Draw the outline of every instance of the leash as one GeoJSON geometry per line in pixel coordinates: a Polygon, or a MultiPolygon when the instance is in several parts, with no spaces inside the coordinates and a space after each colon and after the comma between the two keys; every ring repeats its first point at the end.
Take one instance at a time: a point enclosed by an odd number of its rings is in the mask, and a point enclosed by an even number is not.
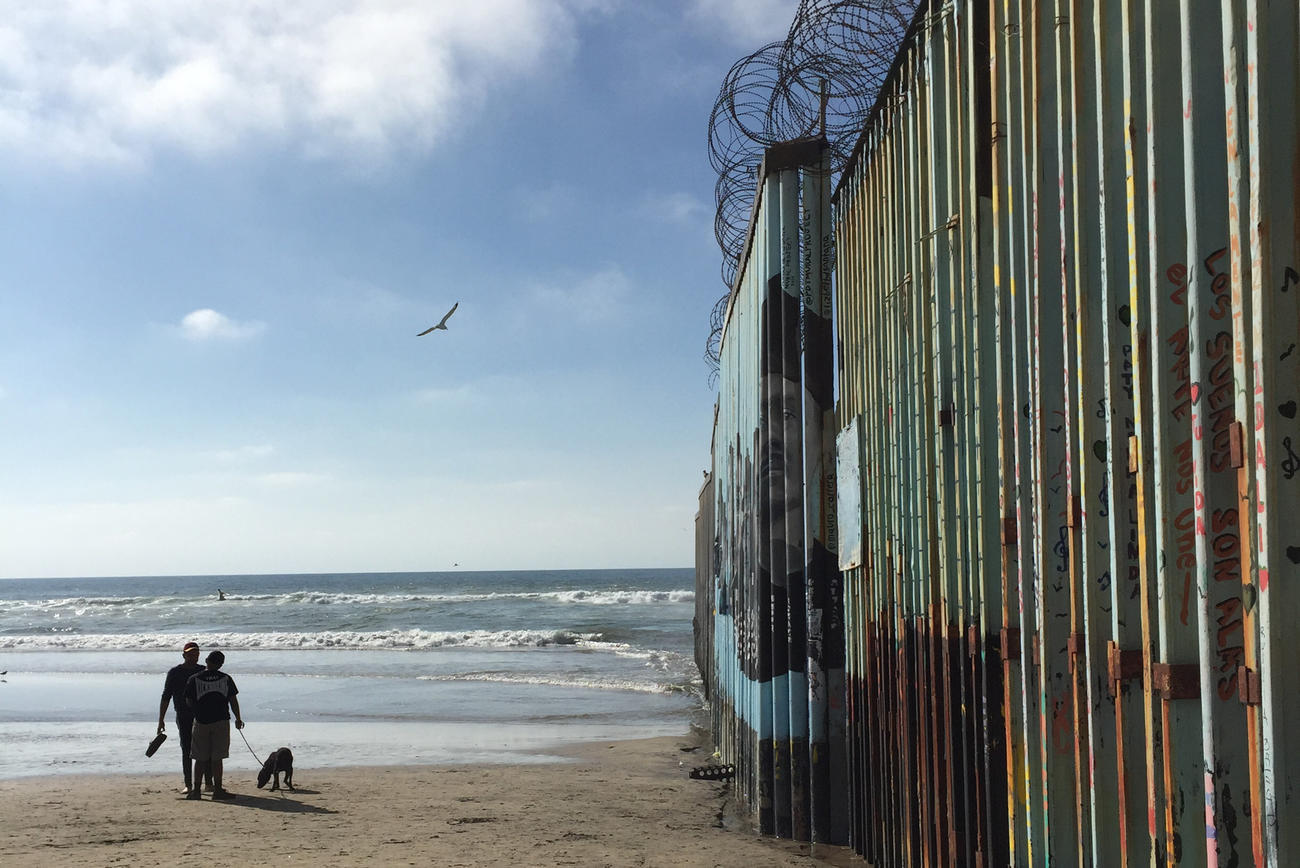
{"type": "Polygon", "coordinates": [[[244,735],[242,729],[237,729],[246,746],[254,757],[255,760],[259,766],[263,765],[263,761],[259,759],[244,735]]]}
{"type": "MultiPolygon", "coordinates": [[[[243,734],[242,729],[238,729],[241,738],[259,766],[264,765],[263,761],[259,759],[257,755],[253,750],[243,734]]],[[[283,792],[279,792],[282,799],[284,798],[283,792]]]]}

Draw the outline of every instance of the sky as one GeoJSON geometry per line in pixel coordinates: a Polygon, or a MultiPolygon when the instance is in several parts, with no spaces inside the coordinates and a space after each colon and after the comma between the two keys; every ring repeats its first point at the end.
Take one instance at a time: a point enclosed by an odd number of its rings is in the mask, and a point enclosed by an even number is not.
{"type": "Polygon", "coordinates": [[[673,567],[692,565],[696,501],[708,460],[715,393],[703,358],[711,308],[724,291],[712,223],[714,178],[707,160],[707,120],[723,76],[738,57],[786,34],[797,0],[213,0],[49,0],[9,4],[0,23],[0,577],[673,567]],[[446,330],[416,337],[457,303],[446,330]]]}

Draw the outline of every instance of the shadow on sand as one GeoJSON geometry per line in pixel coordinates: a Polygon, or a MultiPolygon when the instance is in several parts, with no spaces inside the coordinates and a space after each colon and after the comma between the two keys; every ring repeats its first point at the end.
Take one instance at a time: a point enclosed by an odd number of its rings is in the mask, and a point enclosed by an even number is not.
{"type": "MultiPolygon", "coordinates": [[[[234,807],[246,807],[275,812],[295,814],[336,814],[334,810],[297,801],[293,796],[304,795],[315,795],[319,792],[300,788],[291,795],[274,794],[268,795],[238,793],[236,799],[228,801],[217,801],[217,803],[234,807]]],[[[202,801],[209,802],[215,800],[205,797],[202,801]]],[[[181,800],[186,800],[182,795],[181,800]]]]}

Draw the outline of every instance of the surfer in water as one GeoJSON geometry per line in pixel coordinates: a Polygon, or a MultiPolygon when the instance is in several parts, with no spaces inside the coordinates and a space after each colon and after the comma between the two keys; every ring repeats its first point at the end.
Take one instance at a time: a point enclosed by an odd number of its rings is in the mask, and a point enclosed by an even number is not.
{"type": "Polygon", "coordinates": [[[223,590],[219,588],[218,590],[219,600],[223,602],[226,598],[223,590]]]}

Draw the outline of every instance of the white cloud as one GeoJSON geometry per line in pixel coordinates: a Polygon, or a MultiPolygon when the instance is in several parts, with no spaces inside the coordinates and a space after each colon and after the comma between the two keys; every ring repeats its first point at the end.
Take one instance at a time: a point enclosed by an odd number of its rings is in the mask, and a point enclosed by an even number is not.
{"type": "Polygon", "coordinates": [[[784,38],[788,32],[798,5],[797,0],[689,0],[688,16],[729,38],[736,44],[749,50],[756,50],[764,44],[784,38]]]}
{"type": "Polygon", "coordinates": [[[182,318],[179,328],[183,336],[192,341],[202,341],[215,339],[242,340],[257,336],[266,329],[265,323],[258,321],[246,322],[238,322],[212,309],[205,308],[193,311],[182,318]]]}
{"type": "Polygon", "coordinates": [[[588,324],[607,322],[618,318],[633,297],[632,282],[620,267],[612,265],[585,276],[575,276],[532,286],[532,295],[536,304],[547,309],[549,317],[555,319],[572,319],[588,324]]]}
{"type": "Polygon", "coordinates": [[[44,0],[8,8],[0,32],[0,145],[2,151],[69,165],[144,162],[160,146],[200,155],[271,142],[313,155],[373,159],[398,151],[425,151],[436,144],[494,89],[545,68],[573,51],[576,15],[600,14],[600,5],[580,0],[216,0],[203,3],[176,3],[153,0],[44,0]]]}
{"type": "Polygon", "coordinates": [[[710,209],[703,200],[691,194],[682,192],[649,195],[646,200],[646,210],[651,216],[664,222],[682,224],[689,224],[712,216],[710,209]]]}

